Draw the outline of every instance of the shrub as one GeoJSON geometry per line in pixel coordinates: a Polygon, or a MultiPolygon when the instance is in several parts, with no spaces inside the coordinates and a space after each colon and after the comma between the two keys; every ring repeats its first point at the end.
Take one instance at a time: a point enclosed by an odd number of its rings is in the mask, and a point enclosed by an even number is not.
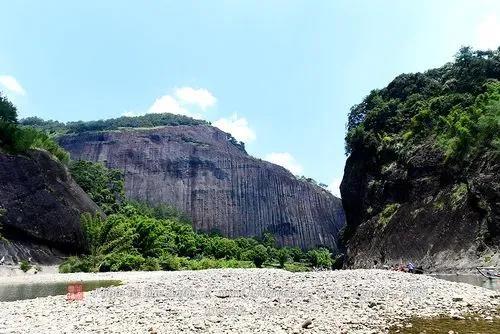
{"type": "Polygon", "coordinates": [[[61,273],[84,272],[91,272],[95,271],[94,266],[93,268],[92,261],[87,257],[69,257],[68,259],[59,266],[59,272],[61,273]]]}
{"type": "Polygon", "coordinates": [[[287,263],[284,265],[284,269],[291,272],[305,272],[310,271],[310,268],[305,265],[306,264],[300,263],[287,263]]]}
{"type": "Polygon", "coordinates": [[[378,222],[381,226],[385,227],[390,221],[395,213],[396,213],[400,206],[400,204],[396,203],[392,203],[387,205],[386,206],[379,216],[378,222]]]}
{"type": "Polygon", "coordinates": [[[186,261],[186,269],[191,270],[203,270],[207,269],[230,268],[249,268],[253,267],[251,263],[244,261],[239,261],[235,259],[228,259],[230,260],[222,259],[217,259],[205,257],[204,258],[191,260],[186,261]]]}
{"type": "Polygon", "coordinates": [[[163,254],[158,260],[159,265],[162,270],[169,271],[175,271],[180,269],[181,267],[181,259],[176,256],[169,254],[163,254]]]}
{"type": "Polygon", "coordinates": [[[286,262],[288,262],[290,258],[290,254],[288,249],[286,248],[282,248],[276,251],[276,256],[279,263],[280,268],[284,268],[286,262]]]}
{"type": "Polygon", "coordinates": [[[328,249],[324,248],[320,248],[318,249],[314,249],[307,252],[307,256],[312,266],[318,268],[331,268],[333,263],[332,262],[331,253],[328,249]]]}
{"type": "Polygon", "coordinates": [[[290,255],[293,260],[293,261],[298,262],[303,261],[305,257],[304,253],[300,248],[296,247],[290,247],[288,248],[287,248],[290,255]]]}
{"type": "Polygon", "coordinates": [[[24,260],[23,259],[20,263],[20,268],[22,271],[26,273],[28,271],[32,268],[32,266],[28,261],[24,260]]]}
{"type": "Polygon", "coordinates": [[[222,237],[213,237],[207,239],[204,249],[204,255],[208,256],[212,256],[218,259],[227,258],[234,258],[238,257],[239,253],[239,248],[235,240],[230,239],[222,237]]]}
{"type": "Polygon", "coordinates": [[[98,270],[102,272],[113,271],[125,271],[140,270],[145,260],[142,256],[138,254],[128,253],[122,252],[124,253],[113,253],[105,257],[98,270]]]}
{"type": "Polygon", "coordinates": [[[146,271],[157,271],[161,270],[161,267],[157,258],[146,258],[141,266],[141,270],[146,271]]]}
{"type": "Polygon", "coordinates": [[[268,260],[268,252],[266,247],[262,245],[259,244],[253,248],[251,255],[251,259],[257,268],[261,268],[264,263],[268,260]]]}
{"type": "Polygon", "coordinates": [[[467,184],[463,183],[462,183],[455,185],[452,190],[451,197],[451,201],[453,208],[457,208],[460,203],[466,196],[468,191],[467,184]]]}

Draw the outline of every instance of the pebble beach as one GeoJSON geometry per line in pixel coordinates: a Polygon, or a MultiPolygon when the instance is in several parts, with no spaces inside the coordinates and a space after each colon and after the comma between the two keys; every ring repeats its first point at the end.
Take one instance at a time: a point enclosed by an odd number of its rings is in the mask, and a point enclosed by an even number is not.
{"type": "Polygon", "coordinates": [[[0,284],[58,282],[66,282],[84,280],[122,280],[122,285],[85,292],[83,300],[67,301],[65,296],[55,296],[10,302],[0,302],[0,333],[234,333],[384,333],[392,326],[412,326],[408,321],[412,317],[427,317],[446,315],[460,319],[462,315],[474,313],[486,318],[499,318],[500,296],[498,292],[462,283],[450,282],[427,276],[380,270],[351,270],[293,273],[276,269],[217,269],[197,271],[158,272],[78,273],[71,274],[43,273],[36,275],[1,277],[0,284]]]}

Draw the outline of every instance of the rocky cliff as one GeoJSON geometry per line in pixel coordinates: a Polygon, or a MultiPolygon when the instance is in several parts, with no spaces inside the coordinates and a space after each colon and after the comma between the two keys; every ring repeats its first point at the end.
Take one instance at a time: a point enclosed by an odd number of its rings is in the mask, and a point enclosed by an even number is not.
{"type": "Polygon", "coordinates": [[[241,145],[237,143],[228,134],[206,124],[156,127],[149,129],[127,129],[108,131],[67,134],[59,138],[60,145],[70,152],[71,158],[103,162],[109,167],[123,170],[125,177],[125,188],[127,197],[152,203],[168,203],[187,213],[193,220],[195,229],[206,231],[217,231],[227,236],[259,236],[267,230],[276,236],[278,244],[305,247],[325,245],[336,249],[339,230],[344,226],[344,217],[340,200],[318,186],[299,180],[283,168],[249,156],[241,145]]]}
{"type": "Polygon", "coordinates": [[[13,155],[0,152],[0,224],[2,228],[0,234],[6,239],[0,240],[0,258],[5,257],[6,263],[15,262],[30,258],[34,261],[42,263],[51,263],[57,260],[59,256],[75,253],[83,249],[83,236],[80,224],[80,217],[83,212],[100,212],[100,210],[72,179],[64,166],[47,153],[42,151],[32,150],[22,155],[13,155]]]}
{"type": "Polygon", "coordinates": [[[466,170],[454,170],[445,164],[442,152],[429,145],[422,145],[414,149],[407,160],[394,160],[384,161],[376,158],[368,160],[363,155],[353,154],[347,160],[344,179],[341,188],[348,224],[349,238],[347,252],[348,266],[368,268],[374,266],[391,265],[413,261],[431,271],[471,270],[476,266],[498,264],[500,260],[498,250],[500,231],[500,171],[499,164],[490,156],[483,156],[472,166],[466,170]]]}
{"type": "Polygon", "coordinates": [[[349,154],[341,187],[342,199],[347,222],[343,240],[347,248],[347,267],[369,267],[414,262],[432,271],[472,270],[479,265],[495,266],[500,264],[500,121],[500,51],[474,52],[465,47],[457,56],[456,62],[424,73],[400,75],[384,89],[372,91],[360,104],[353,107],[349,117],[347,147],[349,154]]]}

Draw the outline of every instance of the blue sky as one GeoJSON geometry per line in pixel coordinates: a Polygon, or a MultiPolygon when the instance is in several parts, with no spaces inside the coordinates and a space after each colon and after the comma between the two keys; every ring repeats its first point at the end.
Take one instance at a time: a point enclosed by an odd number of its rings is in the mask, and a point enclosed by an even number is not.
{"type": "Polygon", "coordinates": [[[399,73],[420,71],[449,62],[460,46],[469,45],[480,48],[495,48],[500,45],[500,1],[491,0],[407,1],[310,1],[89,1],[0,1],[0,88],[18,107],[22,117],[35,115],[44,118],[64,121],[102,119],[128,114],[171,111],[204,118],[245,141],[250,154],[282,164],[294,172],[331,185],[334,193],[343,174],[345,122],[350,106],[360,102],[371,89],[383,87],[399,73]]]}

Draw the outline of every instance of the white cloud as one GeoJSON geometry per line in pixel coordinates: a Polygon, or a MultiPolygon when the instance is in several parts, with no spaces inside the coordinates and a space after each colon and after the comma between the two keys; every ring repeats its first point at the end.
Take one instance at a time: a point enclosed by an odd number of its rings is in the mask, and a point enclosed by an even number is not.
{"type": "Polygon", "coordinates": [[[182,104],[186,104],[195,105],[199,107],[204,110],[208,107],[211,107],[215,105],[217,100],[211,92],[206,89],[201,88],[199,89],[195,89],[191,87],[183,87],[175,90],[174,94],[178,101],[182,104]]]}
{"type": "Polygon", "coordinates": [[[169,113],[187,116],[198,119],[202,119],[204,117],[197,111],[205,111],[205,109],[214,105],[217,100],[207,89],[196,89],[189,87],[184,87],[175,89],[173,93],[164,95],[156,99],[154,103],[150,106],[146,112],[138,112],[128,111],[122,114],[122,116],[138,116],[143,115],[146,113],[169,113]],[[199,108],[193,111],[189,106],[195,106],[199,108]]]}
{"type": "Polygon", "coordinates": [[[340,186],[342,179],[343,178],[335,178],[328,186],[327,190],[328,190],[334,195],[338,197],[341,197],[340,190],[340,186]]]}
{"type": "Polygon", "coordinates": [[[478,26],[476,30],[476,38],[475,47],[479,49],[497,49],[500,45],[500,21],[499,17],[495,14],[491,14],[484,19],[478,26]]]}
{"type": "Polygon", "coordinates": [[[233,137],[239,141],[242,141],[246,143],[250,142],[256,139],[256,135],[254,131],[249,127],[248,121],[244,117],[240,118],[234,113],[231,117],[227,118],[222,118],[214,122],[213,125],[217,127],[223,131],[230,133],[233,137]]]}
{"type": "Polygon", "coordinates": [[[156,99],[152,106],[148,109],[147,113],[169,113],[183,115],[189,115],[189,111],[181,106],[176,99],[169,95],[165,95],[156,99]]]}
{"type": "Polygon", "coordinates": [[[8,75],[0,75],[0,85],[4,87],[6,89],[16,94],[20,95],[24,95],[27,93],[26,92],[19,82],[13,77],[8,75]]]}
{"type": "Polygon", "coordinates": [[[295,175],[299,175],[303,173],[303,168],[290,153],[286,152],[275,152],[266,155],[264,159],[268,161],[276,164],[288,169],[291,173],[295,175]]]}

